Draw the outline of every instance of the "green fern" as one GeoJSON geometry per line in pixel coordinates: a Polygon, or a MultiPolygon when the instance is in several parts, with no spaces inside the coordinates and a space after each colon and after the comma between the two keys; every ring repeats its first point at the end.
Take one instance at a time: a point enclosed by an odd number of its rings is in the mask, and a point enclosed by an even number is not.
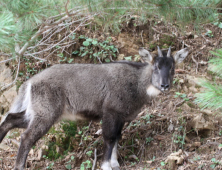
{"type": "Polygon", "coordinates": [[[14,43],[14,39],[13,34],[15,32],[15,28],[13,15],[12,13],[8,11],[4,11],[1,15],[0,13],[0,50],[2,50],[4,51],[10,48],[11,48],[12,44],[14,43]]]}
{"type": "Polygon", "coordinates": [[[222,49],[218,49],[218,50],[215,51],[217,52],[211,51],[210,50],[211,54],[212,54],[216,56],[217,56],[217,58],[213,58],[209,61],[209,65],[208,69],[214,73],[218,74],[221,78],[222,74],[222,49]]]}
{"type": "MultiPolygon", "coordinates": [[[[81,13],[79,13],[79,17],[90,15],[94,16],[94,22],[97,24],[95,28],[101,27],[105,31],[111,31],[115,33],[120,32],[125,24],[128,24],[131,19],[136,19],[136,23],[143,24],[153,18],[165,18],[166,22],[170,21],[174,24],[176,24],[182,28],[189,23],[195,26],[205,23],[214,21],[218,21],[218,12],[220,11],[217,7],[221,6],[221,0],[180,0],[182,1],[174,0],[123,0],[76,0],[74,1],[60,0],[0,0],[0,32],[0,50],[7,49],[16,41],[21,46],[36,33],[38,29],[46,20],[48,24],[61,18],[63,16],[57,17],[53,17],[53,19],[49,19],[50,17],[64,13],[65,16],[68,9],[82,9],[81,13]],[[6,18],[10,17],[10,19],[6,18]]],[[[72,20],[73,16],[68,19],[72,20]]]]}
{"type": "MultiPolygon", "coordinates": [[[[221,108],[222,106],[222,86],[218,84],[215,82],[205,80],[201,80],[199,84],[201,86],[205,88],[206,89],[202,92],[195,95],[197,97],[195,100],[196,103],[203,109],[207,108],[215,110],[221,108]]],[[[209,60],[209,70],[210,70],[214,73],[220,76],[222,75],[222,49],[220,49],[215,52],[210,52],[218,57],[214,58],[213,58],[209,60]]]]}

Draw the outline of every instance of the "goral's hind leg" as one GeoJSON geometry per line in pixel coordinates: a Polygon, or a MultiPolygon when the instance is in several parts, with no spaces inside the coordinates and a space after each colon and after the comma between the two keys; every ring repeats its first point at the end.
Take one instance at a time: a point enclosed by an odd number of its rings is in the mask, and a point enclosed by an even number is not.
{"type": "Polygon", "coordinates": [[[21,138],[21,142],[18,153],[14,170],[22,170],[24,169],[26,160],[29,152],[33,145],[44,135],[45,135],[53,124],[54,122],[51,121],[47,119],[44,119],[44,117],[34,117],[27,129],[22,135],[21,138]]]}
{"type": "Polygon", "coordinates": [[[3,139],[9,130],[10,130],[14,128],[27,128],[28,124],[28,123],[25,119],[24,117],[25,113],[26,112],[22,112],[18,113],[8,113],[4,120],[4,122],[3,120],[0,126],[0,143],[1,143],[3,139]]]}

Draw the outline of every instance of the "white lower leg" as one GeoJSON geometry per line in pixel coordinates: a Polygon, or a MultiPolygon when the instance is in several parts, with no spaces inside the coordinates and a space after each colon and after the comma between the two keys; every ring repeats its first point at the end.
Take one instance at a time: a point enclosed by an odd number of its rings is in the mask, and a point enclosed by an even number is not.
{"type": "Polygon", "coordinates": [[[110,167],[110,162],[106,162],[108,161],[104,162],[103,161],[101,168],[103,170],[112,170],[111,165],[110,167]]]}
{"type": "Polygon", "coordinates": [[[119,167],[119,164],[117,158],[118,160],[117,151],[117,146],[118,142],[116,142],[113,148],[110,162],[111,163],[111,167],[114,168],[115,167],[119,167]]]}

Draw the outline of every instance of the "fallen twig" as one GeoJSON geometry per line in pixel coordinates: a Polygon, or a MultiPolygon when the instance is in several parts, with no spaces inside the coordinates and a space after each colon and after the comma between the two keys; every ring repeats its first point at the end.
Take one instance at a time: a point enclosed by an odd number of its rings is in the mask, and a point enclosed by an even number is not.
{"type": "Polygon", "coordinates": [[[166,35],[172,37],[173,37],[175,36],[167,33],[163,33],[157,30],[156,28],[152,27],[152,29],[156,32],[160,34],[166,35]]]}
{"type": "Polygon", "coordinates": [[[143,35],[143,29],[141,32],[142,43],[144,47],[144,43],[143,36],[142,33],[143,35]]]}
{"type": "Polygon", "coordinates": [[[95,169],[97,160],[97,149],[95,147],[94,154],[94,159],[92,169],[93,170],[95,169]]]}

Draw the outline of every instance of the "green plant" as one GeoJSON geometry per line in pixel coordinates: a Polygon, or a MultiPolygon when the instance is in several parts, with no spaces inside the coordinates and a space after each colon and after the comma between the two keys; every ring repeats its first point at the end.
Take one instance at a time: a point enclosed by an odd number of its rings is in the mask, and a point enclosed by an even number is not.
{"type": "Polygon", "coordinates": [[[177,92],[176,91],[174,97],[177,98],[179,97],[185,100],[185,101],[189,101],[189,98],[187,98],[187,95],[183,93],[177,92]]]}
{"type": "Polygon", "coordinates": [[[174,77],[173,81],[173,85],[174,84],[178,83],[180,79],[178,77],[174,77]]]}
{"type": "Polygon", "coordinates": [[[61,128],[63,131],[64,132],[58,131],[56,131],[54,127],[51,128],[49,132],[50,133],[54,135],[52,136],[56,136],[50,141],[48,141],[48,147],[45,157],[47,159],[54,160],[52,159],[57,159],[62,156],[64,155],[73,149],[73,145],[71,141],[74,139],[77,132],[77,127],[76,122],[70,121],[65,121],[61,123],[61,128]]]}
{"type": "Polygon", "coordinates": [[[155,117],[153,115],[147,114],[141,117],[141,118],[146,121],[146,125],[147,124],[151,123],[150,118],[155,117]]]}
{"type": "Polygon", "coordinates": [[[209,30],[204,34],[211,38],[213,37],[213,32],[210,30],[209,30]]]}
{"type": "Polygon", "coordinates": [[[72,165],[71,162],[76,158],[73,156],[72,155],[69,161],[65,163],[66,165],[65,164],[66,169],[72,169],[72,165]]]}
{"type": "Polygon", "coordinates": [[[148,137],[147,139],[146,137],[146,144],[150,145],[149,144],[150,142],[154,140],[153,139],[152,137],[148,137]]]}
{"type": "Polygon", "coordinates": [[[46,168],[47,169],[52,170],[54,165],[54,162],[50,163],[46,168]]]}
{"type": "Polygon", "coordinates": [[[125,60],[132,61],[132,56],[127,56],[129,57],[125,57],[124,56],[125,60]]]}
{"type": "Polygon", "coordinates": [[[174,143],[175,143],[179,144],[177,143],[181,144],[179,146],[181,147],[185,144],[184,139],[182,135],[175,134],[174,139],[174,143]]]}
{"type": "Polygon", "coordinates": [[[211,161],[213,164],[210,165],[210,166],[213,170],[216,166],[221,164],[220,161],[219,161],[214,158],[212,158],[211,161]]]}
{"type": "MultiPolygon", "coordinates": [[[[74,59],[75,58],[72,58],[64,57],[64,54],[63,53],[60,53],[56,55],[61,58],[59,61],[61,63],[72,63],[74,59]]],[[[58,52],[59,52],[59,51],[58,50],[58,52]]]]}
{"type": "Polygon", "coordinates": [[[92,157],[91,156],[93,152],[92,149],[91,151],[87,151],[86,154],[88,157],[92,157]]]}
{"type": "Polygon", "coordinates": [[[82,163],[80,166],[80,170],[83,170],[92,168],[92,164],[90,160],[85,160],[87,161],[83,162],[82,163]]]}
{"type": "Polygon", "coordinates": [[[183,149],[183,147],[185,144],[186,130],[187,129],[182,126],[181,125],[178,129],[178,132],[175,132],[173,135],[173,142],[179,145],[179,147],[183,149]]]}
{"type": "Polygon", "coordinates": [[[136,164],[136,162],[131,162],[130,166],[135,166],[136,164]]]}
{"type": "Polygon", "coordinates": [[[199,155],[193,158],[194,161],[198,161],[201,160],[200,156],[199,155]]]}
{"type": "Polygon", "coordinates": [[[75,51],[71,54],[74,54],[83,57],[87,55],[90,57],[88,58],[93,58],[95,63],[97,61],[104,62],[102,61],[109,62],[112,60],[112,57],[116,57],[117,52],[117,48],[113,45],[111,43],[112,39],[113,38],[109,37],[105,40],[106,41],[100,42],[96,39],[87,38],[87,37],[81,35],[80,37],[79,35],[79,39],[83,39],[82,45],[79,49],[79,51],[75,51]]]}
{"type": "MultiPolygon", "coordinates": [[[[218,83],[215,81],[210,81],[205,79],[201,79],[200,81],[199,79],[199,85],[203,87],[204,89],[205,90],[200,93],[195,94],[196,100],[195,98],[195,103],[199,104],[199,106],[203,109],[208,108],[212,110],[214,110],[218,109],[222,107],[222,101],[221,103],[222,95],[222,86],[218,83]]],[[[222,74],[222,49],[219,49],[215,51],[211,51],[212,54],[216,56],[209,60],[209,62],[208,69],[218,76],[219,80],[221,80],[222,74]]]]}
{"type": "Polygon", "coordinates": [[[163,161],[161,161],[161,166],[165,166],[165,162],[163,161]]]}

